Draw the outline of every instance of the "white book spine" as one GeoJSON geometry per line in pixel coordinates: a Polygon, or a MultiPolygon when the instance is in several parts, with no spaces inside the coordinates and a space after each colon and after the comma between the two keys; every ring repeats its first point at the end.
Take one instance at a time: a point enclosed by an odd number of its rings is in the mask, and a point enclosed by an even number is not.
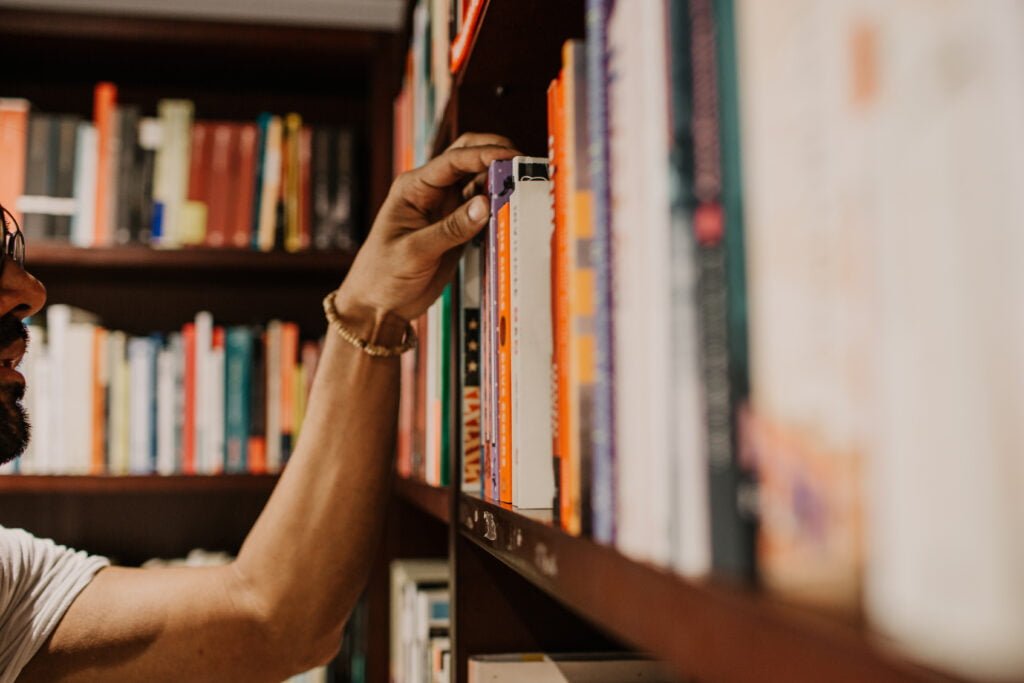
{"type": "MultiPolygon", "coordinates": [[[[49,353],[45,345],[35,341],[32,353],[36,354],[33,373],[35,380],[35,388],[32,392],[32,400],[29,411],[32,427],[33,455],[34,460],[33,474],[52,474],[51,468],[53,444],[52,411],[53,403],[50,399],[50,362],[49,353]]],[[[43,335],[37,335],[34,339],[41,340],[43,335]]]]}
{"type": "Polygon", "coordinates": [[[46,474],[60,474],[66,472],[68,463],[69,435],[66,427],[69,408],[75,409],[69,389],[70,385],[68,369],[68,329],[70,325],[71,311],[67,305],[53,304],[46,309],[47,326],[50,355],[49,395],[54,399],[51,411],[52,424],[61,426],[53,432],[51,458],[47,464],[46,474]]]}
{"type": "Polygon", "coordinates": [[[215,474],[223,472],[225,456],[225,347],[221,345],[212,350],[210,355],[208,387],[210,396],[209,412],[210,418],[208,427],[210,459],[208,473],[215,474]]]}
{"type": "Polygon", "coordinates": [[[168,347],[160,350],[157,359],[157,452],[156,469],[158,474],[169,475],[176,473],[175,442],[175,411],[177,407],[175,392],[175,359],[174,350],[168,347]]]}
{"type": "Polygon", "coordinates": [[[213,317],[209,312],[201,311],[195,317],[195,408],[194,420],[195,432],[194,439],[195,464],[197,474],[210,474],[212,456],[208,430],[211,423],[211,393],[209,385],[211,380],[210,358],[212,349],[213,317]]]}
{"type": "Polygon", "coordinates": [[[151,472],[150,448],[151,424],[151,416],[149,399],[151,395],[149,355],[152,349],[149,339],[134,337],[128,341],[129,390],[130,394],[129,407],[129,469],[132,474],[145,474],[151,472]]]}
{"type": "Polygon", "coordinates": [[[276,208],[281,184],[282,124],[280,117],[273,116],[267,125],[264,157],[262,161],[263,167],[263,181],[260,198],[261,202],[258,218],[258,240],[259,248],[264,251],[271,251],[274,246],[274,231],[277,213],[276,208]]]}
{"type": "Polygon", "coordinates": [[[64,472],[70,474],[86,474],[90,472],[92,455],[94,358],[93,349],[95,334],[95,325],[81,323],[73,323],[68,326],[66,354],[67,362],[63,370],[67,373],[65,380],[66,399],[64,406],[64,416],[67,434],[66,449],[67,462],[64,472]]]}
{"type": "Polygon", "coordinates": [[[110,387],[108,403],[108,428],[107,433],[109,468],[111,474],[120,475],[128,474],[130,470],[128,436],[128,420],[129,402],[128,372],[126,358],[127,335],[119,331],[111,331],[108,335],[108,354],[110,378],[110,387]]]}
{"type": "Polygon", "coordinates": [[[76,144],[75,171],[73,193],[77,208],[71,220],[71,243],[77,246],[84,247],[93,246],[95,235],[94,225],[95,221],[96,168],[97,164],[97,133],[93,124],[85,122],[78,124],[76,144]]]}
{"type": "MultiPolygon", "coordinates": [[[[553,350],[551,319],[550,241],[553,230],[553,214],[550,198],[550,181],[542,179],[518,180],[510,201],[511,352],[513,505],[522,508],[549,508],[555,491],[550,452],[552,440],[550,375],[553,350]]],[[[547,164],[547,159],[526,159],[525,161],[547,164]]],[[[514,163],[514,175],[518,176],[518,157],[514,163]]]]}

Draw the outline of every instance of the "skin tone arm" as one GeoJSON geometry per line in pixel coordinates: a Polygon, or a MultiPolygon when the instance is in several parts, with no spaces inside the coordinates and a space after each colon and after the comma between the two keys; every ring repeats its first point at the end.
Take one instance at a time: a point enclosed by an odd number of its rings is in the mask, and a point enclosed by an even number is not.
{"type": "MultiPolygon", "coordinates": [[[[279,681],[331,659],[339,644],[343,626],[367,579],[390,487],[399,389],[398,358],[371,358],[329,331],[301,435],[287,467],[267,505],[232,565],[217,568],[148,570],[113,568],[102,570],[71,606],[56,631],[24,671],[20,681],[279,681]]],[[[464,243],[479,231],[489,217],[486,199],[480,196],[462,204],[461,188],[478,179],[492,161],[514,156],[509,140],[492,135],[466,135],[430,164],[398,177],[335,300],[337,311],[349,328],[377,344],[396,345],[402,340],[406,322],[422,314],[451,279],[464,243]]]]}

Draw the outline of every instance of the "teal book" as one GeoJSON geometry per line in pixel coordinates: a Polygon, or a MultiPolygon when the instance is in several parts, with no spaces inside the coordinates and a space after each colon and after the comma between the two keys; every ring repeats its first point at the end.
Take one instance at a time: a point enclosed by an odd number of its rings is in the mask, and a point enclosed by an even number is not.
{"type": "Polygon", "coordinates": [[[226,444],[224,468],[225,473],[245,473],[248,468],[248,443],[250,428],[250,397],[252,386],[252,372],[254,357],[255,333],[251,327],[231,327],[226,330],[225,349],[225,373],[226,377],[225,398],[225,440],[226,444]]]}
{"type": "Polygon", "coordinates": [[[443,292],[441,298],[441,308],[439,317],[440,333],[440,365],[441,409],[440,482],[442,486],[448,486],[451,482],[450,464],[452,440],[452,399],[451,365],[452,349],[452,336],[451,331],[452,323],[452,286],[448,285],[443,292]]]}

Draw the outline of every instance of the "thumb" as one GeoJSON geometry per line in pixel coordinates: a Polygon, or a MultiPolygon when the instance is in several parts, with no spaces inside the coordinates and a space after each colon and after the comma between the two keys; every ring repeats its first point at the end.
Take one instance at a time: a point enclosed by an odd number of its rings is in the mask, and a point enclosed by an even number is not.
{"type": "Polygon", "coordinates": [[[439,255],[465,243],[475,236],[486,223],[489,217],[489,210],[487,198],[483,196],[476,196],[439,221],[420,230],[411,235],[416,251],[439,255]]]}

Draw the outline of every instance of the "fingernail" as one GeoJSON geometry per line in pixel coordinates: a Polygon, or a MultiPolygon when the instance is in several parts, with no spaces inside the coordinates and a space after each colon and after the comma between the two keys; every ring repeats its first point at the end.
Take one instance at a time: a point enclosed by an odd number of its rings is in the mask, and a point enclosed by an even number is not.
{"type": "Polygon", "coordinates": [[[468,215],[471,220],[475,222],[482,221],[487,215],[487,202],[485,197],[481,196],[476,196],[470,203],[468,207],[468,215]]]}

